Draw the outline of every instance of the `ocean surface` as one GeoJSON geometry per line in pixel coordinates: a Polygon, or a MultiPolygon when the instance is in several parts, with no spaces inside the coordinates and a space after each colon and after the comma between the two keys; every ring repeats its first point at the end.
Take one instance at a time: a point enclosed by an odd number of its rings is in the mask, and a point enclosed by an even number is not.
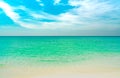
{"type": "MultiPolygon", "coordinates": [[[[0,74],[4,74],[4,76],[0,75],[1,78],[7,78],[5,74],[6,74],[5,72],[3,73],[3,70],[6,70],[10,68],[11,67],[34,67],[38,68],[41,67],[47,67],[49,68],[51,66],[56,67],[63,66],[70,66],[74,67],[75,65],[80,67],[81,66],[85,66],[91,68],[92,66],[92,68],[96,67],[97,68],[102,67],[100,68],[106,67],[109,69],[111,68],[113,71],[113,69],[117,69],[116,71],[120,72],[120,37],[78,37],[65,37],[59,36],[61,37],[55,36],[50,36],[52,37],[46,36],[47,37],[42,36],[38,37],[30,36],[26,36],[22,37],[0,37],[0,74]]],[[[9,76],[8,78],[17,78],[15,77],[9,76]]],[[[110,71],[112,71],[111,70],[107,70],[110,71]]],[[[14,69],[13,71],[15,72],[14,69]]],[[[104,69],[103,71],[105,71],[104,69]]],[[[8,74],[10,73],[6,73],[8,74]]],[[[23,76],[22,78],[24,78],[23,76]]],[[[33,76],[32,78],[34,78],[33,76]]],[[[75,71],[75,68],[74,69],[75,71]]]]}

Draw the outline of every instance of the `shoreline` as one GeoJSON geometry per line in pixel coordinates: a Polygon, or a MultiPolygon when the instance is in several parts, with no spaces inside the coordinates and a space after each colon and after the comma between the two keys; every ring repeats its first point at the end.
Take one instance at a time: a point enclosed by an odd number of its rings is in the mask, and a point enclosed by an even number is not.
{"type": "Polygon", "coordinates": [[[110,78],[118,78],[116,76],[120,77],[120,68],[118,68],[120,67],[116,68],[112,67],[114,68],[108,67],[107,69],[107,67],[91,66],[87,67],[89,66],[82,66],[76,65],[78,66],[63,66],[59,67],[61,66],[54,67],[56,66],[51,67],[47,66],[48,67],[42,67],[38,66],[40,67],[35,66],[27,67],[11,67],[13,66],[9,67],[3,67],[0,71],[1,74],[0,77],[7,78],[60,78],[58,77],[67,78],[80,78],[82,75],[86,77],[81,77],[84,78],[90,78],[89,75],[94,77],[96,75],[100,76],[97,78],[103,78],[102,76],[105,75],[109,76],[104,78],[108,78],[109,78],[110,75],[110,78]],[[75,76],[79,76],[80,77],[75,77],[75,76]],[[72,76],[74,77],[71,77],[72,76]],[[114,77],[111,77],[112,76],[114,77]]]}

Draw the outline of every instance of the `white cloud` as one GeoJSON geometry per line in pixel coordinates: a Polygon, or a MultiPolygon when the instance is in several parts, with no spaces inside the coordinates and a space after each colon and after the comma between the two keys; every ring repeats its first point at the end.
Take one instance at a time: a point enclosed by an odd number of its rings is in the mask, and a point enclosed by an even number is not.
{"type": "Polygon", "coordinates": [[[12,10],[12,8],[10,8],[10,6],[4,2],[1,1],[0,4],[0,8],[2,8],[4,12],[5,12],[7,16],[11,18],[14,22],[19,21],[17,20],[21,17],[19,15],[12,10]]]}
{"type": "Polygon", "coordinates": [[[41,2],[41,0],[36,0],[37,2],[41,2]]]}
{"type": "Polygon", "coordinates": [[[18,16],[20,15],[15,12],[14,11],[13,7],[6,3],[2,1],[0,1],[0,8],[4,9],[3,10],[10,19],[11,19],[16,23],[24,27],[29,28],[35,28],[37,26],[29,25],[28,25],[24,22],[20,21],[20,18],[22,17],[18,16]]]}
{"type": "Polygon", "coordinates": [[[41,0],[36,0],[36,2],[38,2],[40,6],[44,6],[44,5],[41,0]]]}
{"type": "Polygon", "coordinates": [[[41,6],[44,6],[44,4],[42,3],[38,4],[41,6]]]}
{"type": "MultiPolygon", "coordinates": [[[[62,28],[73,29],[88,30],[97,29],[105,28],[103,27],[107,25],[105,24],[101,24],[99,17],[104,14],[108,14],[107,13],[112,11],[114,8],[114,6],[113,6],[107,2],[108,1],[103,2],[99,0],[69,0],[69,5],[74,6],[76,7],[72,9],[65,13],[63,13],[59,15],[55,16],[56,15],[52,15],[44,12],[38,12],[36,13],[28,9],[23,6],[17,7],[13,7],[3,1],[0,1],[0,8],[2,8],[8,17],[10,17],[13,21],[22,26],[27,28],[38,29],[58,29],[62,28]],[[14,13],[14,9],[18,9],[17,8],[21,9],[25,11],[31,15],[31,16],[35,19],[37,20],[29,19],[27,20],[31,20],[27,22],[23,22],[20,18],[22,17],[19,15],[15,12],[14,13]],[[45,22],[37,21],[41,19],[56,20],[56,22],[45,22]],[[35,21],[34,23],[31,21],[35,21]]],[[[55,0],[54,4],[56,4],[60,3],[60,0],[55,0]]],[[[41,2],[41,0],[36,0],[37,2],[41,2]]]]}
{"type": "Polygon", "coordinates": [[[38,19],[46,19],[53,20],[57,20],[57,16],[52,15],[50,14],[44,13],[46,12],[41,12],[37,13],[30,11],[28,11],[33,18],[38,19]]]}
{"type": "Polygon", "coordinates": [[[76,6],[80,6],[81,4],[81,0],[70,0],[68,1],[69,5],[76,6]]]}
{"type": "Polygon", "coordinates": [[[77,6],[78,7],[74,9],[73,12],[84,17],[91,17],[99,15],[97,16],[102,15],[103,15],[103,14],[108,12],[112,10],[113,10],[114,7],[111,5],[106,1],[103,2],[99,0],[93,0],[95,1],[87,0],[69,0],[69,4],[73,6],[77,6]]]}
{"type": "Polygon", "coordinates": [[[59,4],[61,0],[54,0],[54,5],[59,4]]]}
{"type": "MultiPolygon", "coordinates": [[[[0,8],[2,8],[4,12],[5,12],[7,16],[11,18],[13,21],[21,26],[25,27],[26,28],[30,28],[35,29],[44,28],[42,29],[46,28],[50,28],[50,27],[53,28],[50,26],[51,27],[46,26],[46,25],[50,25],[52,24],[53,26],[53,23],[49,23],[47,24],[45,23],[41,24],[41,22],[37,21],[35,22],[37,23],[28,22],[24,22],[19,19],[22,17],[18,16],[20,15],[15,12],[14,13],[14,8],[16,7],[13,7],[6,3],[2,1],[0,1],[0,8]],[[42,26],[41,27],[41,25],[42,25],[42,26]],[[43,27],[44,26],[46,27],[43,27]]],[[[42,18],[47,18],[45,19],[49,18],[53,18],[53,16],[46,13],[44,13],[41,15],[34,13],[30,11],[30,14],[31,13],[33,17],[41,19],[39,18],[43,19],[42,18]],[[47,16],[48,17],[46,17],[46,16],[47,16]]],[[[22,9],[26,10],[27,9],[22,7],[22,9]]],[[[20,6],[19,9],[21,8],[20,6]]],[[[29,13],[29,10],[27,10],[28,11],[29,13]]],[[[18,7],[17,6],[17,8],[18,8],[18,7]]]]}

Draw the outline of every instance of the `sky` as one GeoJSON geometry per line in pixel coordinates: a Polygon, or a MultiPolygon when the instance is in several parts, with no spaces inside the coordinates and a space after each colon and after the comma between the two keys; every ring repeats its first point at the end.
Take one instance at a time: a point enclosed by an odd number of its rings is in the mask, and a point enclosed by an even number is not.
{"type": "Polygon", "coordinates": [[[0,36],[120,36],[120,0],[0,0],[0,36]]]}

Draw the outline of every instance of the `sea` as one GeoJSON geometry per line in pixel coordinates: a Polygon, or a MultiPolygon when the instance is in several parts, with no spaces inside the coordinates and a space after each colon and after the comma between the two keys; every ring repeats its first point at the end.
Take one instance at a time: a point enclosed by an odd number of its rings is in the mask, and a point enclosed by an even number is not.
{"type": "MultiPolygon", "coordinates": [[[[116,69],[116,71],[120,72],[120,37],[106,36],[107,37],[101,36],[1,36],[0,39],[0,73],[3,73],[3,69],[7,71],[7,69],[16,67],[16,69],[22,67],[26,68],[27,67],[37,67],[35,68],[43,67],[47,67],[47,68],[51,67],[55,67],[64,66],[62,67],[72,66],[74,69],[75,70],[74,66],[78,66],[79,67],[81,66],[91,68],[91,67],[94,68],[94,67],[99,68],[99,67],[104,68],[109,71],[113,71],[108,69],[112,68],[110,69],[116,69]]],[[[7,78],[4,71],[4,76],[0,75],[1,78],[7,78]]],[[[15,77],[9,76],[8,78],[17,78],[15,77]]],[[[15,72],[17,71],[12,70],[15,72]]],[[[25,78],[23,77],[22,77],[20,78],[25,78]]],[[[43,78],[41,77],[40,77],[38,78],[43,78]]]]}

